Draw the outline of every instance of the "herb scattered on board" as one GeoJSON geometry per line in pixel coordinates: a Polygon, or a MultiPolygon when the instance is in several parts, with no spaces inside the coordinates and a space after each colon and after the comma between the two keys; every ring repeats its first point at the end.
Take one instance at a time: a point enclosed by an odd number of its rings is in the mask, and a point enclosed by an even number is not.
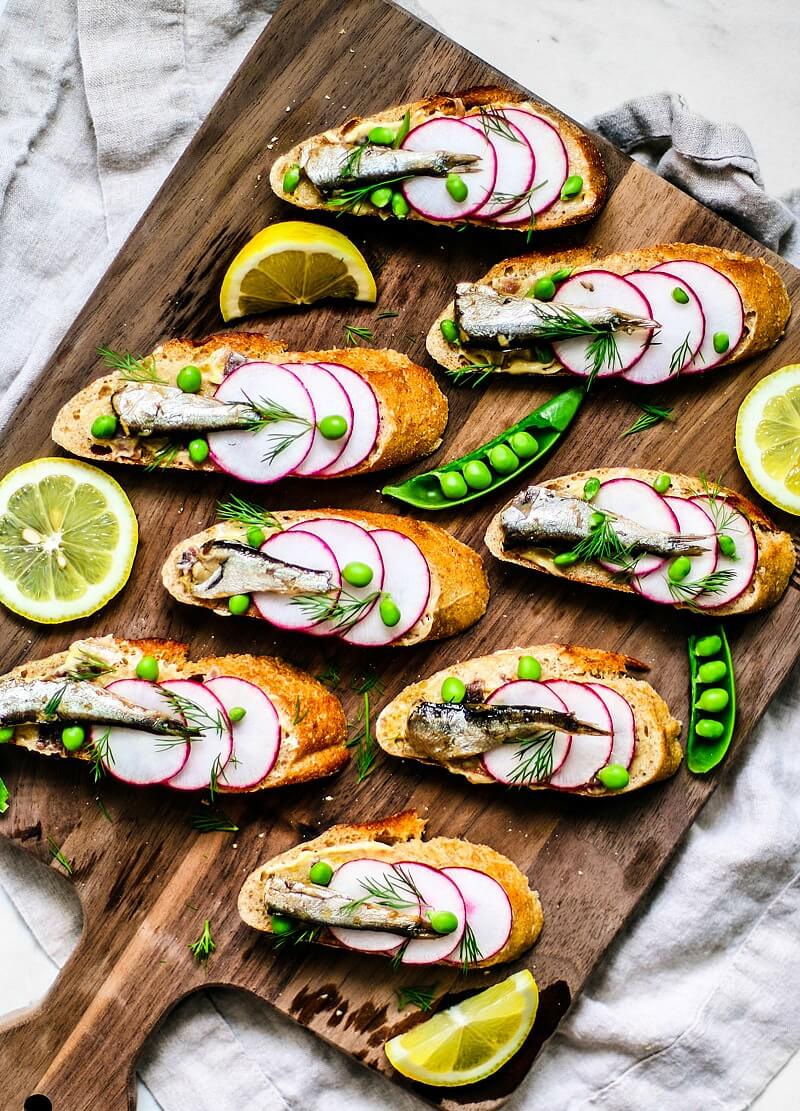
{"type": "Polygon", "coordinates": [[[47,840],[49,850],[52,857],[63,867],[67,874],[71,876],[74,871],[74,861],[68,860],[64,853],[51,836],[47,840]]]}
{"type": "Polygon", "coordinates": [[[196,813],[190,816],[189,820],[191,827],[203,833],[216,832],[239,832],[239,826],[221,812],[206,811],[196,813]]]}
{"type": "Polygon", "coordinates": [[[267,530],[282,531],[282,525],[272,513],[251,502],[234,495],[227,500],[218,503],[217,512],[217,518],[222,521],[229,521],[240,525],[245,528],[258,527],[267,530]]]}
{"type": "Polygon", "coordinates": [[[357,732],[347,740],[347,747],[355,749],[355,764],[358,784],[362,782],[374,769],[378,754],[378,746],[372,730],[371,717],[370,695],[373,691],[379,696],[385,687],[375,671],[370,671],[355,680],[352,685],[355,692],[363,697],[362,708],[357,719],[351,725],[357,732]]]}
{"type": "Polygon", "coordinates": [[[326,661],[325,668],[320,672],[316,674],[315,678],[332,692],[338,690],[341,684],[341,673],[338,665],[334,660],[326,661]]]}
{"type": "Polygon", "coordinates": [[[188,946],[191,952],[198,964],[205,964],[216,949],[216,944],[212,936],[209,919],[205,919],[202,932],[199,938],[188,946]]]}
{"type": "Polygon", "coordinates": [[[3,779],[0,777],[0,814],[5,813],[9,807],[10,793],[3,779]]]}
{"type": "Polygon", "coordinates": [[[642,411],[642,415],[628,428],[620,434],[620,438],[640,433],[664,421],[675,422],[674,409],[670,407],[644,403],[637,403],[642,411]]]}
{"type": "Polygon", "coordinates": [[[425,1012],[431,1009],[438,985],[434,983],[429,985],[412,985],[395,990],[398,1008],[401,1012],[408,1006],[413,1006],[425,1012]]]}
{"type": "Polygon", "coordinates": [[[382,311],[376,315],[376,320],[380,320],[398,317],[400,313],[393,311],[382,311]]]}
{"type": "Polygon", "coordinates": [[[366,327],[344,324],[345,339],[347,346],[357,346],[361,340],[372,345],[375,341],[374,333],[366,327]]]}

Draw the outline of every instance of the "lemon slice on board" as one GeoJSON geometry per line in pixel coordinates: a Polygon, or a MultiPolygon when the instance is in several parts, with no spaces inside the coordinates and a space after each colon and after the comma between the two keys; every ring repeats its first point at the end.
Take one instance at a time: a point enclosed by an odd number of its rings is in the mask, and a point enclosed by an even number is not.
{"type": "Polygon", "coordinates": [[[344,298],[374,303],[376,299],[376,284],[365,258],[354,244],[340,232],[323,226],[300,221],[290,221],[274,224],[257,233],[238,253],[229,267],[223,280],[220,296],[220,310],[225,321],[255,313],[263,313],[288,305],[307,305],[326,298],[344,298]]]}
{"type": "Polygon", "coordinates": [[[435,1086],[459,1086],[474,1083],[494,1073],[521,1048],[532,1028],[538,1007],[538,989],[531,972],[524,970],[446,1010],[386,1043],[385,1052],[392,1066],[404,1076],[422,1083],[435,1086]]]}
{"type": "Polygon", "coordinates": [[[745,398],[739,410],[736,425],[736,450],[742,467],[755,490],[772,504],[792,514],[800,515],[800,364],[791,364],[761,379],[745,398]]]}
{"type": "Polygon", "coordinates": [[[58,623],[88,616],[102,607],[123,587],[129,577],[138,542],[138,525],[132,506],[119,484],[100,470],[82,462],[57,458],[40,458],[10,471],[0,482],[0,602],[19,615],[41,623],[58,623]]]}

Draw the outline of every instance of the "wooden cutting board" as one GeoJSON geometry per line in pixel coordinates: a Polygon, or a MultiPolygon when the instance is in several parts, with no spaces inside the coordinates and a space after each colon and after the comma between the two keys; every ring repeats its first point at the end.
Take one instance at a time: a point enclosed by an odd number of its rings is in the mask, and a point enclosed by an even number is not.
{"type": "MultiPolygon", "coordinates": [[[[182,997],[210,985],[236,985],[257,995],[371,1068],[390,1074],[383,1041],[420,1020],[418,1011],[397,1011],[392,988],[420,980],[420,974],[393,972],[384,961],[319,950],[274,954],[268,941],[240,924],[235,907],[239,884],[257,863],[338,820],[361,820],[413,805],[429,820],[429,831],[487,842],[516,861],[540,891],[546,918],[544,934],[525,960],[543,989],[539,1017],[529,1044],[505,1069],[474,1089],[418,1093],[444,1107],[495,1108],[513,1091],[606,948],[644,897],[720,777],[694,778],[683,769],[668,783],[607,802],[472,787],[446,774],[385,759],[360,787],[353,771],[306,787],[224,801],[239,833],[198,834],[187,823],[197,801],[158,790],[138,791],[104,781],[99,789],[112,821],[103,817],[85,767],[0,749],[0,771],[14,796],[0,832],[46,862],[50,837],[74,863],[73,878],[86,923],[79,944],[43,1005],[0,1034],[4,1106],[17,1111],[31,1093],[43,1094],[57,1111],[132,1107],[132,1079],[139,1050],[152,1029],[182,997]],[[205,971],[196,965],[187,949],[209,917],[218,946],[205,971]]],[[[231,255],[261,226],[300,215],[274,198],[266,182],[271,158],[303,137],[357,114],[439,90],[509,82],[485,63],[382,0],[287,0],[265,31],[92,296],[3,437],[1,473],[35,456],[54,454],[47,431],[59,406],[100,370],[94,351],[99,344],[145,353],[166,335],[203,336],[221,327],[216,296],[231,255]]],[[[489,612],[477,626],[452,641],[381,654],[336,647],[343,697],[351,716],[359,706],[350,681],[377,657],[387,700],[407,683],[452,661],[503,647],[556,640],[623,651],[650,662],[652,681],[684,721],[688,712],[687,632],[696,620],[639,601],[576,588],[489,560],[492,593],[489,612]]],[[[0,615],[4,670],[90,634],[159,635],[188,641],[195,656],[231,650],[282,654],[318,673],[325,666],[319,641],[279,633],[259,622],[227,622],[176,604],[160,588],[159,568],[172,543],[212,522],[216,501],[234,489],[224,478],[114,470],[132,498],[141,526],[141,546],[132,578],[123,593],[101,613],[72,627],[34,628],[6,612],[0,615]]],[[[263,317],[255,325],[297,349],[339,346],[344,321],[373,328],[378,346],[394,346],[425,363],[424,336],[456,279],[474,279],[503,256],[525,252],[523,235],[342,219],[339,225],[361,245],[379,278],[380,302],[375,310],[349,305],[263,317]],[[378,311],[397,311],[397,318],[376,320],[378,311]]],[[[800,358],[800,327],[794,319],[779,346],[759,361],[679,383],[668,393],[679,421],[629,439],[618,438],[637,413],[632,392],[619,384],[597,389],[564,443],[539,473],[548,476],[594,466],[629,464],[723,475],[730,485],[747,490],[732,447],[738,403],[761,375],[800,358]]],[[[544,248],[592,242],[620,250],[661,241],[695,240],[767,256],[797,296],[800,273],[677,190],[603,143],[614,191],[600,219],[574,232],[535,240],[544,248]]],[[[774,610],[729,624],[738,673],[740,727],[726,770],[800,653],[800,595],[793,587],[774,610]]],[[[437,461],[455,457],[513,422],[559,388],[530,379],[469,390],[446,385],[451,404],[450,430],[437,461]]],[[[379,497],[376,480],[282,484],[270,502],[275,507],[337,506],[399,512],[379,497]]],[[[435,519],[484,553],[481,534],[505,495],[435,519]]],[[[437,969],[424,976],[451,994],[497,981],[507,970],[469,976],[437,969]]]]}

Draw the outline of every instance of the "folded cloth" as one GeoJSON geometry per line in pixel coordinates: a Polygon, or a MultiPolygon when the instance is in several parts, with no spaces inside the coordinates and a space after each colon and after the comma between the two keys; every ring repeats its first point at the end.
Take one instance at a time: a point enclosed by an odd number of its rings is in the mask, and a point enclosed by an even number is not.
{"type": "MultiPolygon", "coordinates": [[[[786,741],[797,730],[800,677],[795,677],[775,702],[649,899],[615,943],[510,1106],[565,1111],[594,1106],[609,1111],[680,1111],[702,1107],[741,1108],[751,1101],[800,1043],[800,959],[796,939],[800,925],[800,766],[786,741]]],[[[0,23],[8,62],[0,76],[0,329],[0,386],[6,387],[0,418],[7,420],[262,26],[278,0],[48,0],[46,20],[31,0],[8,0],[0,23]]],[[[267,1006],[234,991],[201,992],[180,1006],[150,1040],[139,1064],[139,1111],[161,1107],[165,1111],[325,1111],[344,1105],[355,1111],[420,1108],[416,1098],[367,1073],[267,1006]]],[[[675,94],[636,100],[594,121],[599,131],[786,255],[797,253],[798,223],[789,206],[765,196],[752,148],[743,131],[696,117],[675,94]]],[[[80,910],[53,875],[0,837],[0,918],[6,954],[2,1000],[11,1008],[29,1002],[64,963],[80,932],[80,910]]]]}

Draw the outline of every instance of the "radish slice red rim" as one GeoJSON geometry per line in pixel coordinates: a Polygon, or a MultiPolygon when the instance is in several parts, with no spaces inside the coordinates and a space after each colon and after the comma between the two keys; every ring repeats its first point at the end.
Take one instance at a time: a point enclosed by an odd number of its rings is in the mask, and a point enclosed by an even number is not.
{"type": "Polygon", "coordinates": [[[562,187],[568,175],[568,157],[566,149],[557,129],[541,117],[522,109],[504,108],[501,114],[510,123],[520,130],[531,147],[535,163],[535,175],[528,196],[494,218],[496,223],[528,225],[532,217],[551,207],[560,197],[562,187]]]}
{"type": "Polygon", "coordinates": [[[342,635],[347,643],[369,647],[391,644],[406,634],[424,614],[429,600],[431,579],[427,561],[415,543],[401,533],[384,529],[371,531],[369,535],[378,547],[384,564],[383,597],[390,596],[401,613],[397,624],[391,627],[384,624],[379,604],[342,635]]]}
{"type": "MultiPolygon", "coordinates": [[[[320,596],[321,600],[326,597],[331,605],[338,600],[341,581],[339,565],[329,545],[312,533],[295,528],[270,536],[261,547],[261,551],[277,559],[314,570],[330,572],[334,583],[334,590],[330,595],[320,596]]],[[[321,623],[321,618],[299,602],[296,596],[267,592],[253,593],[252,601],[263,618],[280,628],[297,631],[308,632],[321,623]]]]}
{"type": "Polygon", "coordinates": [[[220,786],[242,789],[252,788],[262,782],[273,768],[280,750],[281,730],[278,714],[272,702],[260,688],[245,680],[231,676],[220,676],[205,681],[204,685],[222,704],[231,722],[233,744],[231,757],[218,779],[220,786]],[[233,708],[246,711],[243,717],[234,722],[230,716],[233,708]]]}
{"type": "Polygon", "coordinates": [[[691,571],[681,583],[673,583],[669,577],[670,560],[666,561],[659,567],[648,574],[634,577],[631,583],[633,589],[651,601],[663,604],[673,605],[677,602],[693,600],[700,591],[700,587],[695,585],[716,570],[718,551],[714,522],[700,506],[687,499],[665,496],[664,500],[677,519],[681,535],[707,537],[706,542],[699,542],[706,548],[702,555],[689,557],[691,571]]]}
{"type": "MultiPolygon", "coordinates": [[[[371,858],[359,858],[347,861],[336,869],[329,885],[330,889],[356,900],[366,898],[372,901],[377,901],[370,897],[370,886],[380,889],[387,888],[399,892],[407,906],[403,908],[414,912],[421,907],[411,885],[406,885],[391,863],[371,858]]],[[[330,927],[330,932],[343,946],[364,952],[387,953],[397,950],[406,940],[405,936],[385,931],[338,927],[330,927]]]]}
{"type": "MultiPolygon", "coordinates": [[[[500,782],[512,786],[529,786],[546,782],[566,762],[572,742],[571,736],[563,732],[540,728],[531,730],[531,741],[526,740],[501,745],[484,754],[482,763],[487,773],[500,782]]],[[[491,704],[525,706],[563,710],[567,708],[561,697],[546,684],[535,681],[518,680],[505,684],[490,694],[486,701],[491,704]]]]}
{"type": "MultiPolygon", "coordinates": [[[[92,725],[90,732],[91,742],[104,767],[112,776],[131,785],[144,786],[166,782],[181,771],[189,756],[189,743],[179,737],[114,726],[92,725]]],[[[174,708],[165,697],[161,687],[153,683],[137,679],[122,679],[108,684],[108,689],[145,709],[174,713],[174,708]]]]}
{"type": "MultiPolygon", "coordinates": [[[[440,871],[428,865],[413,861],[405,861],[394,864],[395,871],[407,880],[419,894],[423,918],[440,911],[448,911],[455,915],[457,922],[455,931],[430,939],[413,939],[404,941],[401,950],[401,963],[413,965],[431,964],[443,960],[450,955],[458,952],[463,960],[469,955],[462,951],[461,943],[465,933],[466,910],[463,898],[457,885],[440,871]]],[[[475,963],[471,958],[468,963],[475,963]]]]}
{"type": "Polygon", "coordinates": [[[691,260],[676,260],[658,265],[652,270],[666,272],[681,279],[690,286],[699,300],[705,316],[705,332],[702,343],[696,355],[686,367],[683,373],[695,373],[709,370],[730,357],[742,338],[744,330],[744,311],[741,296],[737,287],[731,280],[707,264],[691,260]],[[720,352],[715,349],[715,336],[727,338],[727,346],[720,352]]]}
{"type": "Polygon", "coordinates": [[[719,551],[713,577],[719,576],[713,591],[700,593],[691,599],[692,606],[706,610],[712,610],[731,603],[748,589],[754,578],[758,562],[758,546],[752,526],[747,518],[729,505],[724,498],[711,494],[690,499],[703,509],[712,520],[718,536],[729,536],[735,543],[735,555],[732,559],[719,551]]]}
{"type": "Polygon", "coordinates": [[[581,788],[590,782],[601,768],[608,764],[613,745],[612,718],[603,699],[586,684],[567,680],[551,680],[546,683],[561,699],[569,710],[582,721],[593,724],[608,730],[608,734],[573,734],[569,753],[564,763],[550,778],[549,783],[551,787],[568,790],[581,788]]]}
{"type": "Polygon", "coordinates": [[[445,178],[426,176],[412,177],[401,184],[408,203],[418,212],[429,220],[454,221],[476,214],[489,199],[494,189],[497,172],[497,157],[491,143],[481,131],[469,126],[466,122],[448,117],[436,117],[423,123],[409,132],[402,144],[403,149],[419,151],[446,151],[479,156],[479,161],[460,174],[468,189],[467,197],[462,201],[454,201],[447,189],[445,178]]]}
{"type": "Polygon", "coordinates": [[[309,394],[314,408],[317,425],[309,453],[292,473],[299,476],[313,476],[334,465],[343,453],[352,434],[354,419],[353,408],[346,390],[334,375],[325,367],[319,364],[287,364],[286,368],[298,376],[309,394]],[[340,416],[346,423],[346,431],[337,438],[327,438],[323,433],[325,417],[340,416]]]}
{"type": "Polygon", "coordinates": [[[350,435],[342,454],[331,464],[318,473],[317,477],[331,477],[342,474],[354,468],[365,461],[373,451],[377,442],[380,430],[380,413],[376,395],[367,381],[349,367],[340,364],[320,363],[319,365],[335,377],[348,395],[354,416],[350,435]]]}
{"type": "Polygon", "coordinates": [[[620,765],[625,768],[629,768],[634,758],[636,745],[636,729],[634,712],[628,701],[617,691],[603,684],[595,683],[585,684],[601,698],[611,718],[613,734],[612,748],[607,760],[608,764],[620,765]]]}
{"type": "MultiPolygon", "coordinates": [[[[652,330],[642,329],[628,333],[620,330],[613,332],[613,344],[605,346],[598,356],[593,353],[597,338],[579,336],[553,342],[553,348],[560,362],[566,369],[579,376],[604,378],[629,370],[644,355],[651,338],[652,330]]],[[[551,304],[570,306],[580,315],[581,308],[614,308],[642,318],[652,319],[651,306],[644,294],[625,278],[607,271],[598,269],[581,271],[560,284],[551,304]]]]}
{"type": "Polygon", "coordinates": [[[489,141],[494,149],[497,161],[496,179],[492,193],[487,201],[475,214],[476,218],[493,220],[511,208],[519,205],[521,198],[527,195],[534,179],[535,161],[530,145],[522,131],[504,117],[503,113],[487,111],[480,115],[464,117],[463,122],[481,131],[489,141]]]}
{"type": "Polygon", "coordinates": [[[233,744],[231,726],[221,702],[205,685],[189,680],[170,680],[160,684],[163,690],[171,692],[189,727],[197,730],[197,734],[190,740],[188,758],[180,771],[169,779],[168,786],[181,790],[199,790],[209,787],[214,779],[218,780],[230,760],[233,744]]]}
{"type": "MultiPolygon", "coordinates": [[[[598,509],[629,519],[648,529],[677,535],[680,531],[677,518],[661,495],[650,485],[637,479],[619,478],[602,483],[599,491],[592,501],[592,505],[598,509]]],[[[637,575],[642,576],[662,566],[665,561],[662,556],[643,554],[636,559],[635,568],[637,575]]],[[[600,559],[600,565],[613,573],[623,569],[618,564],[600,559]]]]}
{"type": "MultiPolygon", "coordinates": [[[[466,928],[471,931],[474,948],[480,955],[480,960],[486,960],[502,950],[509,938],[512,926],[512,907],[504,887],[496,880],[480,871],[464,867],[443,868],[441,872],[456,884],[464,901],[466,913],[466,928]]],[[[447,963],[458,964],[463,963],[456,957],[451,956],[446,958],[447,963]]]]}
{"type": "Polygon", "coordinates": [[[633,284],[648,300],[654,318],[661,327],[642,355],[633,366],[623,372],[623,377],[628,381],[643,385],[653,385],[674,379],[686,368],[700,347],[705,333],[705,318],[699,300],[690,286],[672,274],[654,271],[626,274],[626,280],[633,284]],[[676,291],[686,300],[676,300],[674,295],[676,291]]]}

